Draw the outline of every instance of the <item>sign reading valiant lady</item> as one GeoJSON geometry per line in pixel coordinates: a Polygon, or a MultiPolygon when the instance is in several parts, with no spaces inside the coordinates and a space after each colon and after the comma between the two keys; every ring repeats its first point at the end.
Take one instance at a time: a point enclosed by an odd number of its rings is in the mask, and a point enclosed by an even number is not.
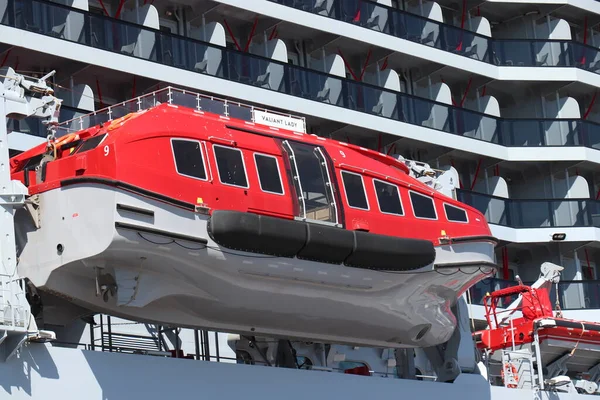
{"type": "Polygon", "coordinates": [[[295,117],[285,116],[281,115],[258,110],[253,110],[254,114],[254,121],[255,123],[283,129],[306,133],[305,127],[305,123],[304,119],[295,117]]]}

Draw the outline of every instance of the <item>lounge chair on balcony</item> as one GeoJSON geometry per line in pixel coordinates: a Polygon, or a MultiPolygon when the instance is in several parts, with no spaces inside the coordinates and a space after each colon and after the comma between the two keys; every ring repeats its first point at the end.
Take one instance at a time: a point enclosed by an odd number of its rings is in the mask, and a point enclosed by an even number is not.
{"type": "Polygon", "coordinates": [[[208,60],[206,58],[205,60],[195,63],[194,69],[196,72],[203,73],[207,73],[208,60]]]}
{"type": "Polygon", "coordinates": [[[270,73],[268,70],[266,73],[261,75],[256,79],[255,84],[258,86],[262,87],[266,85],[267,85],[269,89],[271,89],[270,82],[269,77],[270,79],[270,73]]]}
{"type": "Polygon", "coordinates": [[[129,55],[133,55],[137,42],[137,41],[130,44],[122,46],[121,48],[121,52],[129,55]]]}
{"type": "Polygon", "coordinates": [[[329,88],[325,88],[317,93],[315,100],[323,102],[329,102],[330,104],[329,94],[330,96],[330,90],[329,88]]]}
{"type": "Polygon", "coordinates": [[[375,30],[381,31],[379,24],[379,21],[380,15],[378,14],[368,19],[367,21],[363,26],[369,29],[371,29],[378,28],[375,30]]]}
{"type": "Polygon", "coordinates": [[[324,11],[328,14],[327,9],[327,0],[315,0],[315,2],[312,8],[312,12],[315,13],[320,13],[324,11]]]}

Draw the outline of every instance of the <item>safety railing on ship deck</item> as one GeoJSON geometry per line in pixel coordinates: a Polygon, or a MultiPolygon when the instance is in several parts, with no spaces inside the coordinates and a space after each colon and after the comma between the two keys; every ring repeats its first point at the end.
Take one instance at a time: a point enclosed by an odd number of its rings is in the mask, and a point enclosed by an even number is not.
{"type": "Polygon", "coordinates": [[[586,121],[566,119],[504,119],[360,82],[302,67],[176,35],[41,0],[7,0],[6,10],[0,21],[3,24],[45,35],[178,68],[327,104],[446,132],[457,135],[506,146],[584,146],[600,149],[600,125],[586,121]],[[66,34],[64,24],[77,20],[82,32],[76,36],[66,34]]]}
{"type": "MultiPolygon", "coordinates": [[[[184,341],[179,328],[148,324],[143,324],[130,321],[115,323],[110,316],[100,314],[93,317],[94,324],[89,329],[90,336],[89,343],[77,342],[51,341],[52,345],[61,347],[78,348],[94,351],[125,353],[161,357],[174,358],[267,366],[271,365],[265,360],[258,359],[250,360],[242,351],[233,357],[222,354],[219,343],[223,339],[218,332],[214,332],[198,329],[189,329],[193,334],[193,340],[184,341]],[[140,326],[147,334],[126,333],[118,331],[123,329],[121,325],[127,325],[126,329],[133,327],[129,332],[135,332],[140,326]]],[[[357,367],[369,367],[369,375],[389,378],[398,376],[397,367],[388,367],[384,370],[373,370],[363,362],[346,360],[339,363],[338,368],[313,365],[313,361],[303,356],[296,356],[296,362],[299,369],[346,373],[350,370],[357,367]]],[[[420,378],[431,380],[435,377],[423,375],[416,375],[420,378]]]]}
{"type": "Polygon", "coordinates": [[[465,190],[457,189],[457,200],[474,207],[484,214],[489,223],[515,228],[573,227],[600,227],[600,201],[591,199],[509,199],[465,190]]]}
{"type": "MultiPolygon", "coordinates": [[[[600,309],[600,280],[560,281],[558,285],[558,293],[559,303],[562,310],[600,309]]],[[[473,305],[483,305],[483,298],[487,293],[509,287],[519,284],[515,281],[505,280],[493,278],[488,278],[479,282],[470,288],[471,301],[473,305]]],[[[549,292],[552,305],[556,304],[556,297],[557,295],[555,285],[552,286],[549,292]]],[[[518,297],[514,297],[501,300],[499,307],[506,307],[518,297]]],[[[525,284],[530,286],[531,282],[525,284]]]]}
{"type": "Polygon", "coordinates": [[[268,0],[290,7],[377,31],[393,36],[498,66],[576,67],[595,73],[600,73],[600,49],[572,41],[558,40],[506,39],[495,39],[402,10],[367,0],[268,0]]]}

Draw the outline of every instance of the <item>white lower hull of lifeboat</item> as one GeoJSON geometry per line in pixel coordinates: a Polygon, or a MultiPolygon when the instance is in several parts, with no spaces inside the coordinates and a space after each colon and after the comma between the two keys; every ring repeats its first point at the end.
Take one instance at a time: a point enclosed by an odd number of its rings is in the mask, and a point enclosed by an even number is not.
{"type": "Polygon", "coordinates": [[[424,347],[446,342],[453,332],[456,321],[450,309],[459,294],[492,271],[494,243],[487,241],[466,242],[437,248],[435,265],[408,272],[384,272],[289,258],[272,257],[220,248],[207,234],[208,217],[107,185],[89,183],[70,186],[40,194],[40,229],[33,228],[31,216],[23,209],[18,217],[17,235],[21,249],[19,275],[29,278],[36,287],[92,310],[136,320],[188,327],[206,328],[220,331],[295,338],[326,342],[385,347],[424,347]],[[103,284],[110,288],[113,282],[117,288],[111,295],[97,295],[103,284]],[[118,205],[138,208],[134,211],[119,209],[118,205]],[[153,217],[144,215],[144,211],[153,213],[153,217]]]}

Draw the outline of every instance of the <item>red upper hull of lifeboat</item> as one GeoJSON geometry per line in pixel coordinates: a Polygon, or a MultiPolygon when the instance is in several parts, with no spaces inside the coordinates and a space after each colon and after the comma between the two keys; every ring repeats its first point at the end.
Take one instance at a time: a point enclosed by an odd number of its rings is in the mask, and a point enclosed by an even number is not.
{"type": "Polygon", "coordinates": [[[378,152],[312,135],[283,131],[197,112],[190,109],[163,104],[146,111],[137,113],[58,139],[55,147],[50,149],[44,143],[11,159],[12,176],[28,185],[30,194],[39,194],[59,187],[72,179],[97,178],[122,183],[182,204],[187,207],[203,206],[211,213],[215,210],[227,210],[247,212],[285,219],[317,219],[348,229],[390,236],[428,240],[438,246],[446,238],[489,237],[491,233],[483,215],[475,209],[443,195],[409,176],[407,168],[402,162],[378,152]],[[293,163],[302,156],[299,152],[312,150],[323,166],[322,174],[329,175],[319,187],[301,189],[315,192],[326,191],[328,185],[332,187],[328,201],[335,203],[324,218],[301,197],[296,176],[308,173],[298,170],[309,168],[293,163]],[[278,173],[280,180],[270,187],[260,180],[259,166],[268,174],[278,173]],[[53,159],[36,173],[31,167],[39,164],[41,155],[49,153],[53,159]],[[178,166],[173,154],[189,158],[178,166]],[[236,168],[242,168],[233,179],[226,175],[236,168]],[[192,141],[192,149],[186,149],[184,141],[192,141]],[[199,161],[190,160],[195,149],[199,161]],[[189,162],[203,165],[182,165],[189,162]],[[385,191],[388,200],[381,199],[385,191]]]}

